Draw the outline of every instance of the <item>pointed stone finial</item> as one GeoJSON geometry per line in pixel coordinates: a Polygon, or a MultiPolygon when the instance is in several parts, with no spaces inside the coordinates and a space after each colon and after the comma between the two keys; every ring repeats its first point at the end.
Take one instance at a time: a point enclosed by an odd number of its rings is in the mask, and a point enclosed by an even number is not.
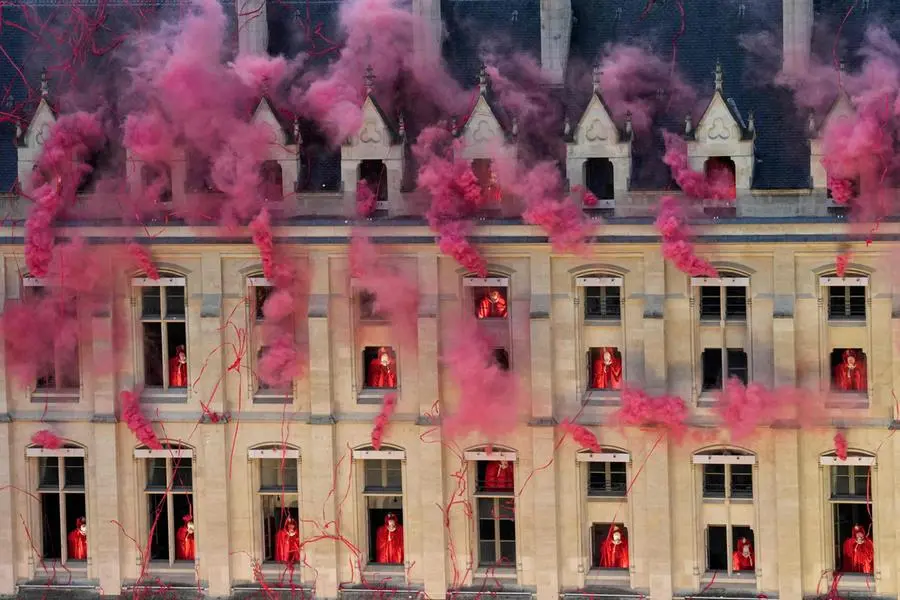
{"type": "Polygon", "coordinates": [[[597,94],[600,93],[600,78],[602,74],[602,71],[599,65],[595,65],[592,71],[592,77],[593,93],[597,94]]]}
{"type": "Polygon", "coordinates": [[[750,133],[755,133],[755,116],[754,111],[750,110],[748,114],[748,121],[747,128],[750,133]]]}
{"type": "Polygon", "coordinates": [[[568,138],[570,136],[571,132],[571,126],[570,121],[568,117],[566,117],[564,123],[564,136],[568,138]]]}
{"type": "Polygon", "coordinates": [[[15,127],[15,141],[17,142],[21,140],[23,135],[23,132],[20,121],[17,121],[15,127]]]}
{"type": "Polygon", "coordinates": [[[845,74],[846,70],[846,63],[842,58],[839,63],[839,71],[841,75],[845,74]]]}
{"type": "Polygon", "coordinates": [[[632,115],[631,111],[628,111],[625,116],[625,125],[624,127],[626,136],[629,138],[633,137],[633,130],[632,115]]]}
{"type": "Polygon", "coordinates": [[[811,137],[815,136],[817,132],[817,128],[815,116],[813,112],[810,112],[807,122],[807,127],[808,133],[811,137]]]}
{"type": "Polygon", "coordinates": [[[478,76],[479,86],[481,94],[486,94],[488,90],[489,82],[489,77],[487,71],[486,65],[482,62],[479,72],[478,76]]]}
{"type": "Polygon", "coordinates": [[[41,92],[41,96],[44,98],[48,97],[49,93],[49,85],[46,66],[41,72],[41,80],[40,84],[41,92]]]}
{"type": "Polygon", "coordinates": [[[516,138],[518,135],[519,131],[518,120],[514,118],[512,123],[512,127],[511,132],[513,137],[516,138]]]}
{"type": "Polygon", "coordinates": [[[457,117],[453,116],[450,120],[450,130],[452,134],[456,135],[458,131],[458,128],[457,117]]]}
{"type": "Polygon", "coordinates": [[[404,117],[402,113],[398,113],[398,131],[400,139],[405,142],[407,133],[406,130],[405,121],[404,117]]]}
{"type": "Polygon", "coordinates": [[[688,136],[692,134],[692,119],[690,114],[685,115],[685,129],[684,133],[688,136]]]}
{"type": "Polygon", "coordinates": [[[720,61],[718,59],[715,66],[715,90],[721,93],[723,90],[723,69],[720,61]]]}
{"type": "Polygon", "coordinates": [[[373,67],[371,65],[367,65],[364,77],[365,90],[367,96],[372,94],[375,78],[373,67]]]}
{"type": "Polygon", "coordinates": [[[293,135],[295,142],[299,148],[302,144],[302,139],[300,127],[300,122],[299,117],[295,117],[293,124],[293,135]]]}

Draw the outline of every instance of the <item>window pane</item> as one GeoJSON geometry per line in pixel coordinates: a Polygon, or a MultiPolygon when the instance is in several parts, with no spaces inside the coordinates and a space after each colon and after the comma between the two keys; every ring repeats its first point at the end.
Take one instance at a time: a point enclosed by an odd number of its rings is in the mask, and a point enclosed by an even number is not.
{"type": "Polygon", "coordinates": [[[61,520],[59,500],[59,495],[47,493],[45,494],[40,494],[41,504],[41,510],[42,556],[46,559],[61,559],[61,520]]]}
{"type": "Polygon", "coordinates": [[[377,460],[364,460],[365,478],[365,488],[381,488],[385,485],[382,479],[383,461],[377,460]]]}
{"type": "Polygon", "coordinates": [[[173,477],[173,490],[190,490],[192,487],[192,460],[187,458],[181,458],[179,459],[172,459],[173,477]]]}
{"type": "Polygon", "coordinates": [[[715,319],[717,320],[721,318],[721,300],[722,288],[715,286],[702,286],[700,289],[700,315],[701,319],[715,319]]]}
{"type": "Polygon", "coordinates": [[[507,519],[501,519],[499,523],[500,536],[500,540],[505,541],[514,541],[516,536],[515,535],[515,521],[507,519]]]}
{"type": "Polygon", "coordinates": [[[265,459],[261,460],[261,489],[272,491],[296,491],[298,488],[298,470],[296,460],[287,458],[283,461],[280,459],[265,459]]]}
{"type": "Polygon", "coordinates": [[[402,489],[401,461],[397,460],[386,460],[385,463],[387,486],[390,489],[402,489]]]}
{"type": "Polygon", "coordinates": [[[143,349],[144,371],[144,384],[151,387],[163,387],[163,372],[162,325],[159,323],[143,323],[143,349]]]}
{"type": "Polygon", "coordinates": [[[745,386],[748,381],[748,363],[747,354],[741,349],[727,349],[727,366],[729,379],[733,377],[739,379],[745,386]]]}
{"type": "Polygon", "coordinates": [[[832,495],[845,497],[850,495],[850,471],[848,466],[836,466],[832,468],[832,495]]]}
{"type": "Polygon", "coordinates": [[[702,354],[702,388],[704,391],[708,390],[721,389],[722,383],[722,350],[717,348],[706,348],[702,354]]]}
{"type": "Polygon", "coordinates": [[[707,530],[707,568],[711,571],[725,571],[728,567],[728,551],[726,527],[722,526],[709,526],[707,530]]]}
{"type": "Polygon", "coordinates": [[[160,319],[162,315],[161,309],[160,292],[160,287],[143,287],[141,290],[141,304],[142,310],[141,315],[142,319],[160,319]]]}
{"type": "Polygon", "coordinates": [[[494,507],[494,499],[490,498],[478,498],[478,517],[481,519],[491,519],[496,518],[494,507]]]}
{"type": "Polygon", "coordinates": [[[178,286],[170,286],[165,288],[166,302],[166,319],[183,319],[185,315],[185,288],[178,286]]]}
{"type": "Polygon", "coordinates": [[[186,535],[187,541],[179,547],[179,530],[182,530],[183,534],[188,534],[186,516],[195,516],[192,494],[172,494],[171,499],[173,506],[175,539],[176,545],[174,560],[182,560],[193,561],[196,556],[195,552],[196,546],[193,533],[186,535]]]}
{"type": "Polygon", "coordinates": [[[60,481],[59,478],[59,459],[55,457],[41,457],[39,460],[39,489],[49,489],[58,490],[60,481]]]}
{"type": "Polygon", "coordinates": [[[752,498],[753,494],[752,475],[752,465],[731,465],[731,498],[747,499],[752,498]]]}
{"type": "Polygon", "coordinates": [[[725,465],[713,464],[705,464],[703,467],[703,494],[704,498],[725,498],[725,465]]]}
{"type": "Polygon", "coordinates": [[[65,532],[67,536],[68,547],[67,560],[86,560],[89,550],[89,546],[86,548],[82,542],[84,538],[76,534],[70,542],[68,537],[77,531],[79,527],[79,520],[85,518],[86,514],[85,505],[85,495],[80,493],[69,493],[65,495],[65,532]]]}
{"type": "Polygon", "coordinates": [[[487,518],[479,519],[479,540],[485,541],[490,540],[496,540],[496,523],[493,519],[487,518]]]}
{"type": "Polygon", "coordinates": [[[514,566],[516,561],[516,550],[514,540],[509,542],[500,542],[500,549],[501,553],[499,563],[508,566],[514,566]]]}
{"type": "Polygon", "coordinates": [[[726,302],[725,313],[726,319],[742,320],[746,318],[747,312],[747,289],[744,287],[729,287],[725,287],[726,302]]]}
{"type": "Polygon", "coordinates": [[[497,559],[496,555],[497,553],[497,544],[493,541],[481,541],[479,544],[479,561],[481,565],[492,565],[496,563],[497,559]]]}
{"type": "Polygon", "coordinates": [[[497,500],[499,514],[498,516],[503,519],[515,519],[515,501],[511,498],[504,498],[497,500]]]}
{"type": "Polygon", "coordinates": [[[150,556],[151,560],[169,560],[168,525],[168,517],[166,499],[166,494],[147,494],[147,509],[149,533],[150,556]]]}
{"type": "Polygon", "coordinates": [[[152,458],[147,460],[147,489],[167,489],[166,466],[166,458],[152,458]]]}
{"type": "Polygon", "coordinates": [[[626,463],[611,463],[611,491],[618,494],[625,495],[627,491],[628,484],[627,479],[626,463]]]}
{"type": "Polygon", "coordinates": [[[84,472],[84,459],[80,457],[69,457],[64,459],[65,489],[83,489],[85,481],[84,472]]]}
{"type": "Polygon", "coordinates": [[[585,288],[585,319],[616,319],[620,318],[621,308],[621,296],[619,287],[611,286],[603,287],[589,287],[585,288]]]}
{"type": "Polygon", "coordinates": [[[853,474],[854,488],[852,492],[856,497],[868,497],[870,492],[869,488],[869,468],[862,466],[854,467],[853,474]]]}
{"type": "Polygon", "coordinates": [[[264,306],[272,291],[271,286],[256,286],[253,288],[254,294],[254,303],[255,319],[261,322],[264,318],[264,306]]]}

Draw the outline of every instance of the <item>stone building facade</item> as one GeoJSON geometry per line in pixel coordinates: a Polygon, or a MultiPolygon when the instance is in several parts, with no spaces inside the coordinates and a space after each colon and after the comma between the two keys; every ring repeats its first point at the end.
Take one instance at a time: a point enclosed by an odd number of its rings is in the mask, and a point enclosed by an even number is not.
{"type": "MultiPolygon", "coordinates": [[[[587,256],[554,254],[542,232],[515,219],[485,219],[473,236],[489,262],[489,278],[477,278],[440,253],[425,222],[410,218],[416,195],[405,190],[404,129],[367,97],[362,130],[339,150],[341,186],[331,191],[302,189],[301,137],[262,101],[253,117],[271,125],[280,143],[270,158],[282,189],[276,240],[310,275],[309,302],[295,335],[308,350],[307,372],[287,389],[261,388],[252,373],[259,346],[257,309],[269,286],[249,236],[225,239],[216,229],[169,224],[146,244],[164,277],[158,281],[108,268],[115,284],[104,309],[85,317],[77,371],[24,387],[3,370],[0,376],[0,595],[50,590],[116,595],[142,585],[214,597],[314,593],[318,598],[393,596],[465,599],[487,593],[512,598],[806,598],[837,589],[844,596],[900,598],[900,528],[893,516],[900,507],[898,408],[893,379],[900,381],[900,290],[892,267],[900,226],[886,220],[870,238],[853,231],[827,197],[817,136],[826,121],[851,109],[844,101],[800,124],[804,153],[785,175],[771,168],[780,129],[730,98],[728,69],[705,63],[709,105],[687,132],[690,164],[700,170],[709,158],[728,158],[735,171],[734,211],[696,223],[698,251],[721,271],[719,279],[690,278],[663,261],[650,215],[662,193],[636,186],[630,126],[614,120],[598,89],[586,99],[567,125],[569,185],[592,185],[588,161],[608,161],[597,173],[612,173],[596,208],[608,219],[587,256]],[[499,339],[509,368],[521,383],[520,426],[500,439],[444,439],[436,419],[459,405],[458,393],[441,361],[458,318],[474,308],[484,289],[501,290],[509,314],[480,323],[499,339]],[[422,292],[414,344],[400,341],[385,322],[368,311],[366,298],[349,273],[348,248],[352,225],[345,217],[366,161],[381,161],[388,183],[377,217],[378,245],[422,292]],[[715,395],[730,375],[767,386],[817,390],[826,400],[825,424],[816,429],[772,426],[735,445],[715,429],[715,395]],[[594,386],[594,360],[606,350],[621,361],[622,379],[655,394],[677,394],[688,404],[690,430],[683,440],[649,430],[604,426],[619,404],[621,389],[594,386]],[[166,442],[163,451],[141,447],[120,417],[119,392],[143,385],[142,407],[166,442]],[[287,512],[298,522],[303,561],[290,570],[273,560],[274,521],[287,512]],[[376,563],[377,530],[388,512],[397,515],[404,529],[402,563],[376,563]],[[844,543],[860,524],[875,545],[871,573],[844,572],[844,543]],[[398,383],[392,391],[368,386],[367,368],[383,346],[394,355],[398,383]],[[616,525],[630,546],[627,568],[601,568],[601,546],[616,525]],[[371,448],[372,422],[389,391],[399,399],[382,447],[371,448]],[[597,433],[603,452],[582,451],[557,425],[571,418],[597,433]],[[844,390],[834,380],[849,350],[865,371],[864,384],[844,390]],[[66,539],[82,515],[89,524],[87,560],[72,558],[66,539]],[[513,469],[514,491],[488,489],[485,472],[497,460],[513,469]],[[177,533],[186,514],[195,525],[196,559],[180,560],[177,533]],[[170,361],[177,346],[186,347],[188,386],[170,386],[170,361]],[[31,437],[49,423],[68,443],[59,451],[33,447],[31,437]],[[753,569],[736,569],[732,554],[743,537],[754,546],[753,569]],[[849,249],[854,256],[845,274],[835,273],[835,255],[849,249]],[[847,437],[849,457],[838,459],[833,438],[837,428],[847,437]],[[784,185],[799,169],[807,186],[784,185]]],[[[578,24],[576,2],[553,0],[533,6],[540,24],[539,55],[550,78],[561,82],[578,24]]],[[[515,140],[485,87],[461,133],[467,158],[490,161],[489,147],[514,155],[515,140]]],[[[814,3],[798,0],[780,3],[786,66],[801,69],[809,60],[814,3]]],[[[15,224],[0,239],[0,299],[20,299],[43,285],[22,271],[22,228],[15,224]]],[[[27,175],[54,119],[49,92],[17,137],[18,173],[27,175]]],[[[421,52],[441,53],[442,2],[414,0],[414,10],[428,25],[415,33],[421,52]]],[[[133,235],[129,229],[85,224],[60,227],[60,234],[110,242],[133,235]]],[[[239,29],[241,48],[260,52],[270,43],[259,21],[239,29]]],[[[172,203],[191,202],[184,164],[172,168],[172,203]]],[[[12,195],[4,198],[12,216],[24,216],[28,203],[12,195]]],[[[142,186],[141,163],[131,160],[127,175],[130,185],[142,186]]]]}

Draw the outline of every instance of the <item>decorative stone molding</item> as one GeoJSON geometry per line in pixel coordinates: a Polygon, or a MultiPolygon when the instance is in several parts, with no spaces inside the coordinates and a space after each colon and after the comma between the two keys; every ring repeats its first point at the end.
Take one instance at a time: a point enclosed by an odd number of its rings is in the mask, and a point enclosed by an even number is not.
{"type": "Polygon", "coordinates": [[[404,173],[404,158],[405,128],[401,117],[395,127],[378,103],[373,93],[374,75],[370,66],[366,74],[366,94],[362,107],[362,125],[359,131],[347,139],[341,148],[341,171],[344,197],[350,204],[355,203],[360,164],[364,160],[377,160],[383,163],[387,177],[387,207],[379,204],[378,208],[388,210],[390,213],[397,212],[389,207],[396,207],[400,197],[400,189],[404,173]]]}
{"type": "Polygon", "coordinates": [[[717,157],[727,157],[734,163],[736,191],[738,196],[748,193],[751,188],[754,162],[754,148],[755,130],[753,114],[749,114],[747,124],[743,121],[733,100],[725,98],[723,88],[723,71],[720,63],[716,63],[715,73],[715,92],[695,128],[691,126],[690,117],[686,118],[685,135],[687,142],[689,163],[692,169],[703,173],[707,159],[717,157]]]}
{"type": "Polygon", "coordinates": [[[268,149],[268,154],[265,160],[276,161],[281,168],[282,176],[282,198],[286,198],[294,192],[294,185],[298,178],[298,150],[299,126],[295,124],[292,131],[288,131],[288,125],[278,118],[272,106],[266,98],[262,98],[259,103],[251,119],[251,124],[264,124],[270,128],[272,137],[268,149]]]}
{"type": "Polygon", "coordinates": [[[23,133],[21,126],[17,125],[16,130],[16,137],[18,168],[17,172],[18,180],[25,190],[30,189],[31,175],[44,144],[49,137],[51,129],[55,125],[57,117],[49,102],[48,95],[48,83],[45,71],[41,76],[41,87],[42,95],[34,114],[23,133]]]}
{"type": "MultiPolygon", "coordinates": [[[[593,79],[593,91],[586,107],[573,129],[567,120],[565,133],[567,144],[566,172],[570,186],[586,186],[586,169],[588,160],[594,158],[606,158],[612,163],[614,195],[617,197],[627,192],[630,184],[632,160],[631,150],[633,137],[630,116],[626,120],[623,131],[616,124],[601,94],[599,81],[600,69],[595,67],[593,79]]],[[[600,198],[597,208],[613,208],[614,200],[600,198]]]]}
{"type": "Polygon", "coordinates": [[[855,113],[849,96],[842,90],[821,121],[817,125],[815,116],[811,114],[808,126],[810,138],[810,169],[811,185],[814,190],[827,191],[827,172],[822,160],[824,156],[824,143],[823,136],[828,127],[834,123],[853,118],[855,113]]]}

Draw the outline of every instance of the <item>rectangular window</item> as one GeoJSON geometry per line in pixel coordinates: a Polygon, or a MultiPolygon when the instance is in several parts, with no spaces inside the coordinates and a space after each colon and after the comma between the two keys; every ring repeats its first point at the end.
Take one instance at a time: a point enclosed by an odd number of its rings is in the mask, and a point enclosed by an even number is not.
{"type": "Polygon", "coordinates": [[[516,563],[515,510],[515,500],[511,497],[489,497],[479,496],[477,502],[479,567],[515,567],[516,563]]]}
{"type": "Polygon", "coordinates": [[[723,381],[722,374],[726,372],[728,380],[733,377],[739,379],[745,386],[749,379],[748,358],[746,352],[742,349],[728,349],[724,350],[717,348],[708,348],[703,350],[701,357],[702,380],[701,389],[705,391],[718,390],[722,389],[723,381]]]}
{"type": "Polygon", "coordinates": [[[250,379],[251,391],[255,403],[288,403],[292,401],[292,390],[289,384],[274,386],[264,381],[259,374],[259,365],[268,350],[264,339],[265,307],[275,290],[266,279],[259,277],[251,277],[248,282],[249,286],[250,314],[250,342],[252,350],[252,375],[250,379]]]}
{"type": "Polygon", "coordinates": [[[363,494],[368,525],[368,540],[369,544],[368,561],[373,564],[402,565],[405,561],[405,542],[403,531],[402,461],[395,459],[373,459],[363,461],[363,494]]]}
{"type": "Polygon", "coordinates": [[[40,529],[34,537],[35,544],[40,541],[41,558],[47,561],[57,561],[61,564],[71,564],[86,561],[88,548],[85,535],[86,516],[84,457],[37,457],[38,480],[37,493],[40,503],[40,529]]]}
{"type": "Polygon", "coordinates": [[[628,532],[623,523],[594,523],[591,527],[591,568],[596,569],[627,569],[629,565],[628,532]]]}
{"type": "Polygon", "coordinates": [[[362,387],[374,389],[396,389],[398,385],[398,379],[396,357],[392,347],[384,346],[380,347],[366,347],[362,354],[364,382],[362,387]]]}
{"type": "Polygon", "coordinates": [[[727,572],[727,573],[755,571],[755,549],[753,531],[750,527],[739,525],[729,527],[725,525],[709,525],[706,530],[707,572],[727,572]],[[745,554],[743,546],[749,546],[745,554]]]}
{"type": "Polygon", "coordinates": [[[366,290],[360,290],[358,294],[359,310],[359,319],[365,321],[381,321],[385,319],[377,310],[377,304],[375,294],[366,290]]]}
{"type": "Polygon", "coordinates": [[[699,300],[700,314],[700,320],[706,320],[745,321],[747,316],[747,288],[743,286],[728,286],[700,286],[699,300]]]}
{"type": "Polygon", "coordinates": [[[501,370],[506,371],[510,371],[510,362],[509,355],[508,351],[504,348],[495,348],[493,351],[493,358],[495,363],[501,370]]]}
{"type": "Polygon", "coordinates": [[[157,285],[150,280],[138,280],[147,284],[138,284],[140,325],[143,339],[143,350],[141,354],[143,381],[146,388],[164,391],[173,391],[186,390],[188,383],[188,359],[186,351],[186,302],[184,278],[167,278],[157,285]]]}
{"type": "Polygon", "coordinates": [[[828,288],[828,318],[834,320],[866,320],[866,286],[832,286],[828,288]]]}
{"type": "MultiPolygon", "coordinates": [[[[78,395],[80,384],[80,375],[79,352],[77,344],[72,352],[63,348],[56,348],[46,363],[41,365],[35,384],[35,390],[41,397],[66,396],[78,395]]],[[[53,310],[62,313],[59,317],[77,324],[76,305],[75,298],[68,301],[61,300],[55,301],[50,299],[48,289],[38,284],[39,280],[32,278],[26,278],[24,282],[25,292],[25,297],[34,302],[54,302],[53,310]]]]}
{"type": "Polygon", "coordinates": [[[860,348],[834,348],[831,353],[830,359],[831,371],[831,390],[838,393],[867,394],[868,390],[867,365],[866,353],[860,348]]]}
{"type": "Polygon", "coordinates": [[[834,544],[835,570],[844,573],[859,573],[871,576],[874,572],[874,536],[872,522],[873,507],[871,503],[861,502],[844,501],[840,502],[832,502],[832,511],[834,544]]]}
{"type": "Polygon", "coordinates": [[[605,497],[626,497],[628,484],[627,477],[627,462],[588,462],[588,487],[587,491],[588,497],[600,498],[605,497]]]}
{"type": "Polygon", "coordinates": [[[853,500],[866,502],[870,495],[870,465],[849,465],[845,466],[831,466],[831,500],[853,500]]]}
{"type": "Polygon", "coordinates": [[[611,320],[615,321],[621,319],[621,287],[612,286],[585,287],[585,311],[584,316],[585,320],[611,320]]]}
{"type": "Polygon", "coordinates": [[[753,484],[752,465],[746,464],[702,464],[703,494],[703,499],[753,499],[753,484]]]}
{"type": "Polygon", "coordinates": [[[257,460],[259,481],[258,492],[261,512],[263,561],[293,564],[300,561],[299,489],[299,470],[297,460],[290,458],[265,458],[257,460]]]}
{"type": "Polygon", "coordinates": [[[194,519],[195,509],[192,487],[192,458],[178,456],[144,458],[145,478],[146,513],[151,560],[173,565],[177,562],[194,562],[196,555],[195,530],[194,519]]]}

